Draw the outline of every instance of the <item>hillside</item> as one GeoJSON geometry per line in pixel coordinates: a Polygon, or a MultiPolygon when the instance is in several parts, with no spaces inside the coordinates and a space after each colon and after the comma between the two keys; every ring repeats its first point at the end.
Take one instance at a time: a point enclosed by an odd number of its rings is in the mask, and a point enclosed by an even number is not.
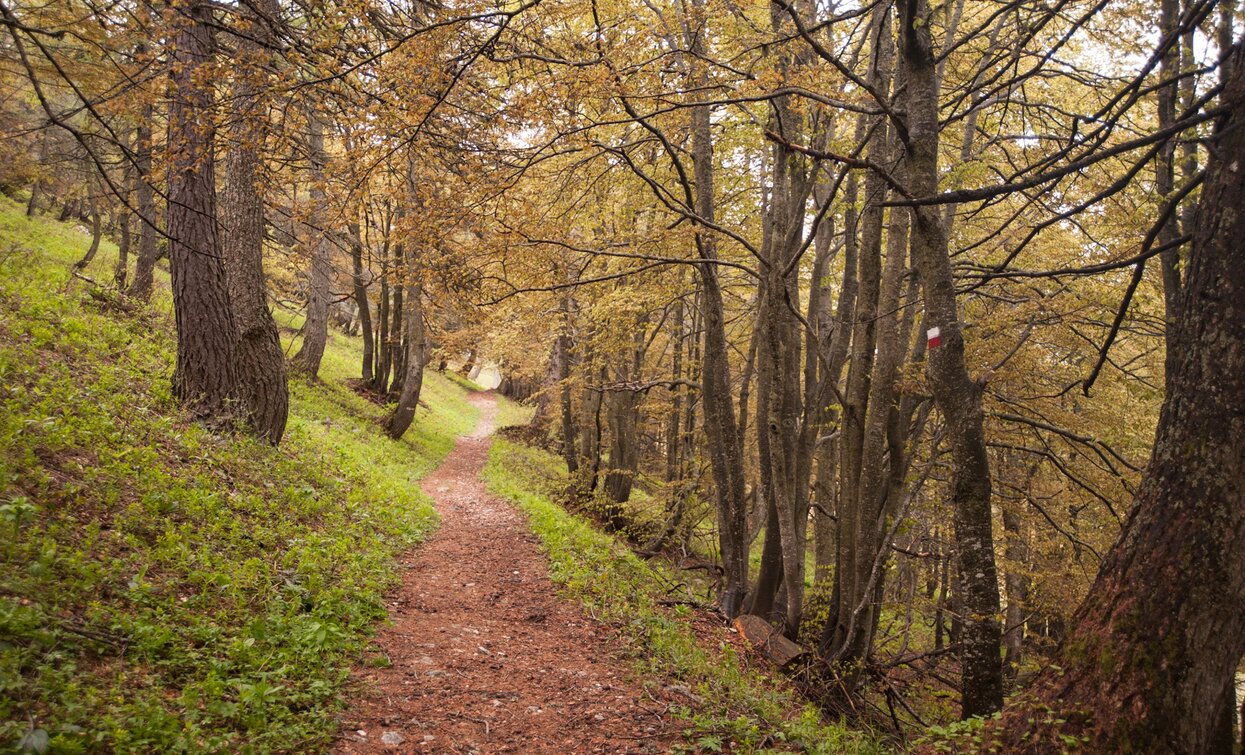
{"type": "MultiPolygon", "coordinates": [[[[169,395],[174,348],[166,280],[147,311],[125,311],[69,273],[90,239],[72,226],[26,217],[7,198],[0,203],[0,526],[7,530],[0,546],[0,742],[50,743],[56,752],[127,750],[169,751],[305,749],[326,741],[336,730],[335,712],[347,670],[385,610],[380,596],[398,577],[394,557],[435,530],[438,518],[415,482],[449,453],[455,437],[472,427],[476,414],[462,385],[430,371],[414,428],[398,443],[385,438],[378,423],[384,410],[345,387],[359,357],[356,340],[333,334],[319,383],[292,381],[289,428],[277,450],[243,436],[218,437],[186,419],[169,395]]],[[[107,244],[84,275],[107,281],[116,250],[107,244]]]]}

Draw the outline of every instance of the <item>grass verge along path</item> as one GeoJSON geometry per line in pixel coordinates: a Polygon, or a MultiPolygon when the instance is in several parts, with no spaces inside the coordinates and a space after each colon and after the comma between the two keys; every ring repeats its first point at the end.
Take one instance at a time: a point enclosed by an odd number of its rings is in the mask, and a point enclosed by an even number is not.
{"type": "Polygon", "coordinates": [[[579,606],[560,595],[549,578],[547,563],[519,514],[509,503],[489,494],[479,476],[487,460],[498,399],[482,392],[472,398],[482,411],[476,431],[461,439],[443,465],[422,481],[425,492],[434,498],[443,523],[434,537],[412,553],[401,588],[389,598],[392,624],[378,636],[372,662],[355,672],[361,693],[346,713],[338,752],[539,753],[665,753],[679,739],[662,718],[670,703],[648,693],[628,677],[628,665],[619,662],[612,632],[585,616],[579,606]]]}

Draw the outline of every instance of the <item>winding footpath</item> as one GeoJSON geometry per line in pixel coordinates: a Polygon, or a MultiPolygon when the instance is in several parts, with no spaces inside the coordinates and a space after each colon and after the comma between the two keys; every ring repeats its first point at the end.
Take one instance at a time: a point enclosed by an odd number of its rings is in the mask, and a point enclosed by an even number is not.
{"type": "Polygon", "coordinates": [[[408,554],[402,585],[387,599],[392,623],[382,630],[375,643],[390,661],[385,668],[362,667],[354,672],[355,697],[342,717],[343,728],[334,748],[337,753],[409,752],[466,753],[648,753],[668,751],[678,739],[678,729],[663,719],[664,708],[632,680],[608,629],[587,618],[579,606],[558,593],[547,572],[547,563],[524,517],[507,502],[489,494],[479,476],[487,460],[496,409],[495,397],[481,392],[470,399],[480,410],[480,420],[472,434],[460,438],[445,462],[421,483],[442,516],[441,526],[431,539],[408,554]]]}

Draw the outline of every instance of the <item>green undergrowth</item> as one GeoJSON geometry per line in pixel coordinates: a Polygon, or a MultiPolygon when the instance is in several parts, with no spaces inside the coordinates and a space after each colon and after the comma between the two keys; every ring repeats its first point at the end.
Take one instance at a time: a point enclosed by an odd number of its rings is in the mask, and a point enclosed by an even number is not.
{"type": "Polygon", "coordinates": [[[688,704],[671,710],[686,723],[688,749],[702,751],[756,752],[765,750],[822,753],[875,753],[884,749],[864,734],[823,722],[815,709],[799,700],[786,686],[749,667],[751,659],[739,657],[727,643],[699,642],[691,623],[693,611],[685,605],[665,606],[661,604],[681,578],[660,562],[644,562],[622,543],[552,502],[549,494],[564,484],[565,468],[555,455],[498,438],[494,441],[484,476],[492,491],[515,502],[526,513],[550,561],[550,576],[583,604],[593,617],[616,627],[628,645],[637,673],[643,678],[675,687],[688,704]]]}
{"type": "MultiPolygon", "coordinates": [[[[130,311],[68,272],[90,241],[78,229],[43,219],[27,220],[16,205],[0,199],[0,751],[106,752],[305,751],[329,743],[349,668],[385,611],[381,593],[398,578],[395,555],[426,537],[438,520],[415,481],[443,458],[476,418],[462,387],[430,372],[415,425],[400,443],[386,439],[379,424],[385,410],[345,386],[359,360],[357,341],[334,333],[319,382],[292,381],[288,433],[277,450],[243,436],[217,437],[180,414],[169,392],[174,350],[165,272],[160,274],[152,307],[130,311]]],[[[116,249],[107,243],[85,274],[98,282],[110,280],[116,249]]]]}

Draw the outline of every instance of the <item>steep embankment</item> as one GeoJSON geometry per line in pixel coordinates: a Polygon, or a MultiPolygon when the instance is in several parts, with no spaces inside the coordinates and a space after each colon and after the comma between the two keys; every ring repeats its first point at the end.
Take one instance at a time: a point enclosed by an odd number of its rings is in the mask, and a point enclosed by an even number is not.
{"type": "MultiPolygon", "coordinates": [[[[381,593],[395,581],[395,556],[433,530],[437,517],[415,481],[441,461],[477,415],[460,386],[430,373],[416,426],[401,443],[386,440],[377,423],[383,410],[344,387],[359,358],[351,339],[333,336],[319,383],[293,382],[289,428],[279,450],[239,437],[217,438],[180,415],[168,391],[174,353],[166,285],[159,288],[151,308],[126,311],[69,272],[90,239],[72,226],[23,217],[19,207],[0,198],[0,573],[0,749],[22,742],[31,749],[181,751],[302,749],[325,744],[335,730],[339,688],[370,630],[385,611],[381,593]]],[[[85,275],[109,280],[116,251],[107,244],[85,275]]]]}

